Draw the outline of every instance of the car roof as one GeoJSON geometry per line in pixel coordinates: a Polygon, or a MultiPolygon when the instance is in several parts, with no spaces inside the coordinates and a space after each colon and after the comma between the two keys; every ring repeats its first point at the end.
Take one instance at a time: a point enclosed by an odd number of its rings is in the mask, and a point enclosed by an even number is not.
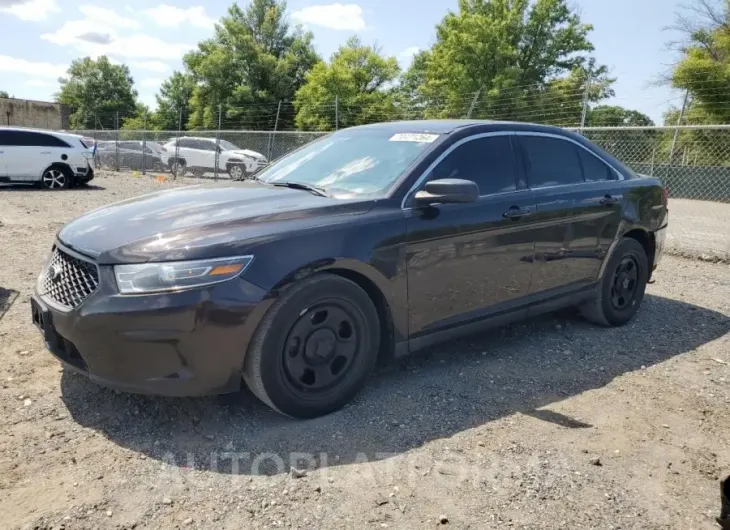
{"type": "Polygon", "coordinates": [[[394,133],[424,133],[447,134],[463,129],[488,126],[492,130],[514,130],[544,132],[559,132],[564,134],[565,130],[552,126],[521,122],[466,119],[446,119],[442,120],[426,120],[404,121],[386,122],[353,127],[345,130],[370,129],[388,131],[394,133]]]}
{"type": "Polygon", "coordinates": [[[77,134],[70,133],[63,131],[23,127],[16,127],[0,126],[0,130],[22,132],[35,132],[39,133],[56,135],[65,137],[82,138],[82,136],[77,134]]]}

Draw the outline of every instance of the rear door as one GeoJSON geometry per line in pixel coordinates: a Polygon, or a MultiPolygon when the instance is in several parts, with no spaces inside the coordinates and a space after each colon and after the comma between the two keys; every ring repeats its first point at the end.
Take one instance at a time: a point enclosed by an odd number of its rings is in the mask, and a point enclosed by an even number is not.
{"type": "Polygon", "coordinates": [[[6,152],[9,148],[9,137],[10,131],[4,130],[0,130],[0,178],[4,179],[8,177],[6,161],[6,152]]]}
{"type": "Polygon", "coordinates": [[[535,197],[539,227],[535,232],[535,265],[531,289],[533,295],[565,294],[588,287],[596,281],[600,266],[619,228],[621,192],[616,179],[609,180],[615,173],[595,155],[570,139],[556,135],[532,133],[519,133],[518,138],[528,184],[535,197]]]}
{"type": "Polygon", "coordinates": [[[15,180],[34,181],[39,180],[43,170],[55,162],[61,162],[65,150],[69,150],[70,146],[62,140],[52,135],[33,131],[11,131],[11,144],[6,151],[6,166],[9,177],[15,180]]]}

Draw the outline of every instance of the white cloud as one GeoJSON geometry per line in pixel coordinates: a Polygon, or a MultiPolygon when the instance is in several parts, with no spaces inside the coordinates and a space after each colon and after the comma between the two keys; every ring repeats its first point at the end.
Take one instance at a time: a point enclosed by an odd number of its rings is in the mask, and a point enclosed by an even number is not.
{"type": "Polygon", "coordinates": [[[42,34],[41,39],[51,42],[60,46],[70,46],[85,55],[96,57],[103,55],[126,58],[162,59],[175,60],[180,59],[184,53],[195,47],[191,44],[165,42],[156,37],[142,34],[129,35],[125,34],[120,36],[112,26],[98,21],[92,23],[88,20],[67,21],[63,26],[53,33],[42,34]]]}
{"type": "Polygon", "coordinates": [[[295,21],[307,25],[315,25],[337,30],[357,31],[365,29],[366,25],[363,16],[363,10],[361,6],[357,4],[346,4],[335,3],[329,4],[312,5],[293,12],[292,17],[295,21]]]}
{"type": "Polygon", "coordinates": [[[153,19],[158,25],[166,27],[177,27],[184,23],[187,23],[193,26],[205,28],[211,28],[217,20],[207,15],[203,6],[193,6],[186,9],[165,4],[161,4],[156,7],[147,9],[144,12],[153,19]]]}
{"type": "Polygon", "coordinates": [[[4,55],[0,55],[0,72],[7,73],[19,74],[37,77],[44,77],[54,79],[65,75],[67,69],[67,65],[56,64],[45,62],[36,62],[4,55]]]}
{"type": "Polygon", "coordinates": [[[61,11],[56,0],[0,0],[0,14],[8,14],[16,17],[22,20],[29,21],[41,21],[46,20],[51,13],[61,11]]]}
{"type": "Polygon", "coordinates": [[[409,67],[415,55],[419,53],[421,50],[418,46],[414,46],[405,49],[398,54],[397,58],[402,68],[406,68],[409,67]]]}
{"type": "Polygon", "coordinates": [[[28,79],[25,84],[29,86],[44,87],[49,87],[58,86],[58,83],[43,79],[28,79]]]}
{"type": "Polygon", "coordinates": [[[79,6],[79,9],[89,20],[96,21],[106,24],[113,27],[129,29],[138,29],[140,26],[139,22],[131,18],[128,18],[121,15],[110,9],[100,7],[93,5],[88,4],[79,6]]]}
{"type": "Polygon", "coordinates": [[[159,78],[148,78],[140,81],[138,85],[146,87],[156,88],[160,86],[164,80],[159,78]]]}
{"type": "Polygon", "coordinates": [[[168,71],[171,69],[169,65],[161,61],[134,61],[129,63],[130,66],[141,69],[163,73],[168,71]]]}

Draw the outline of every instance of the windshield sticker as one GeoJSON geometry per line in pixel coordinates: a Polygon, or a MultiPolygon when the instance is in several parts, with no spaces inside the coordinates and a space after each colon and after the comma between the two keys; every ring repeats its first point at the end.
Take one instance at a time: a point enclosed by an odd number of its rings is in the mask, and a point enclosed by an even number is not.
{"type": "Polygon", "coordinates": [[[391,137],[389,141],[396,142],[405,142],[428,143],[432,143],[440,136],[436,134],[414,133],[398,133],[391,137]]]}

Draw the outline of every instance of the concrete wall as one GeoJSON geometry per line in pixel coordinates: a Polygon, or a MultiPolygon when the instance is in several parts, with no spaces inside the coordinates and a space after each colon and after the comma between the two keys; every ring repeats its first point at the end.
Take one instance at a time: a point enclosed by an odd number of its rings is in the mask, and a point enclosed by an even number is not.
{"type": "Polygon", "coordinates": [[[66,105],[62,105],[57,103],[26,100],[11,98],[0,98],[0,125],[7,126],[19,126],[58,130],[59,129],[68,129],[68,121],[69,111],[66,105]]]}

